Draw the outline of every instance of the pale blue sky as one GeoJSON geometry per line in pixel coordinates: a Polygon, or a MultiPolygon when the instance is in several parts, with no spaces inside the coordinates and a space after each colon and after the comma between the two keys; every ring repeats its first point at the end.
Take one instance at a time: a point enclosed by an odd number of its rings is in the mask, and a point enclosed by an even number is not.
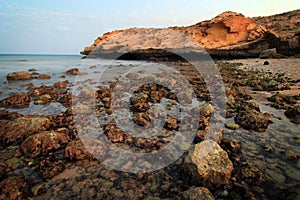
{"type": "Polygon", "coordinates": [[[104,1],[100,0],[6,0],[0,0],[0,53],[46,53],[69,54],[78,54],[83,47],[91,44],[96,37],[108,31],[133,27],[161,27],[190,25],[213,17],[227,10],[239,12],[249,17],[275,14],[298,9],[300,8],[300,0],[226,0],[161,0],[157,1],[143,0],[108,0],[104,1]]]}

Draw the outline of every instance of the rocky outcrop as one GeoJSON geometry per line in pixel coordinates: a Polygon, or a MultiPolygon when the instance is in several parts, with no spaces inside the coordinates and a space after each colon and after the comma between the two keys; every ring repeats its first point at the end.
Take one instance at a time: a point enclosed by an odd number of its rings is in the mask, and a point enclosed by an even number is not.
{"type": "Polygon", "coordinates": [[[189,182],[196,185],[200,186],[202,185],[211,189],[215,189],[222,185],[223,185],[229,182],[233,168],[233,165],[229,158],[227,153],[215,142],[211,140],[206,140],[193,146],[189,150],[189,151],[186,157],[182,166],[182,170],[184,175],[184,179],[189,182]]]}
{"type": "MultiPolygon", "coordinates": [[[[287,48],[281,48],[286,42],[285,37],[281,35],[281,29],[272,28],[274,25],[265,24],[261,18],[248,18],[241,14],[233,12],[225,12],[212,19],[201,22],[191,26],[183,27],[171,27],[163,29],[147,28],[132,28],[123,30],[119,30],[107,33],[102,36],[97,38],[91,46],[85,47],[81,54],[88,55],[92,57],[97,56],[103,57],[113,55],[124,59],[128,58],[133,59],[150,59],[153,57],[162,57],[173,58],[174,54],[169,52],[184,53],[190,53],[196,51],[201,51],[200,48],[204,48],[209,52],[211,56],[220,57],[258,57],[263,50],[273,48],[278,48],[280,53],[290,55],[290,51],[286,51],[287,48]]],[[[289,42],[288,48],[296,49],[299,48],[299,41],[296,39],[298,32],[287,37],[295,42],[289,42]]],[[[292,23],[296,23],[298,17],[291,14],[289,17],[293,18],[292,23]]],[[[295,25],[291,25],[293,28],[295,25]]]]}
{"type": "Polygon", "coordinates": [[[300,56],[299,51],[300,53],[300,9],[280,14],[269,16],[259,17],[255,17],[251,19],[257,24],[265,26],[268,30],[275,32],[276,32],[280,40],[280,45],[276,46],[277,50],[278,53],[282,53],[286,55],[293,55],[300,56]]]}

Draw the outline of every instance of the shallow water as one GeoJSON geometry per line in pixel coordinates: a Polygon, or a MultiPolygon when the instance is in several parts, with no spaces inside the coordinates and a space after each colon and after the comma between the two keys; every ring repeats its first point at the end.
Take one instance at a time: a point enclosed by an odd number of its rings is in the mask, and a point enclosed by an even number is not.
{"type": "MultiPolygon", "coordinates": [[[[238,142],[241,146],[243,155],[245,156],[247,162],[256,166],[264,172],[267,181],[272,183],[275,187],[282,188],[286,188],[300,183],[300,160],[298,159],[294,161],[289,159],[285,152],[287,152],[299,156],[300,149],[300,145],[293,141],[295,137],[299,137],[300,133],[300,125],[291,122],[284,114],[284,110],[278,110],[270,106],[270,102],[263,98],[258,98],[253,101],[259,104],[262,113],[266,112],[274,115],[275,118],[271,118],[272,124],[270,124],[265,132],[255,132],[239,129],[234,131],[226,129],[225,133],[225,137],[227,137],[238,142]],[[270,146],[274,148],[274,152],[268,152],[264,150],[264,146],[270,146]]],[[[229,122],[234,122],[234,119],[228,119],[229,122]]]]}

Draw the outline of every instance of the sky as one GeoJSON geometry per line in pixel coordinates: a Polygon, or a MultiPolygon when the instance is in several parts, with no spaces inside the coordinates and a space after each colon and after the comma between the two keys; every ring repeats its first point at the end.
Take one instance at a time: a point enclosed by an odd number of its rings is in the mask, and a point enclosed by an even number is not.
{"type": "Polygon", "coordinates": [[[201,21],[210,19],[223,12],[228,11],[233,11],[241,13],[248,17],[271,15],[298,9],[300,8],[300,0],[294,0],[189,0],[112,0],[38,0],[0,0],[0,54],[78,54],[84,47],[93,43],[94,39],[109,31],[134,27],[156,27],[183,26],[195,24],[201,21]]]}

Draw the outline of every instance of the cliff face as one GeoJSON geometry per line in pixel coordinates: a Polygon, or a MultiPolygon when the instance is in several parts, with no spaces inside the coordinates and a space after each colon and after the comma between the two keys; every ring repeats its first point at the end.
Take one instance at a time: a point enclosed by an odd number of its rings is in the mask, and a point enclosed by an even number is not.
{"type": "Polygon", "coordinates": [[[297,10],[293,11],[275,15],[263,17],[256,17],[251,19],[257,24],[264,25],[267,29],[277,33],[279,37],[281,42],[281,46],[277,49],[283,53],[290,55],[300,54],[300,10],[297,10]]]}
{"type": "Polygon", "coordinates": [[[233,12],[225,12],[210,20],[201,22],[187,27],[172,27],[163,29],[145,28],[134,28],[109,32],[97,38],[91,46],[86,47],[81,53],[87,55],[95,48],[103,54],[109,54],[115,52],[122,54],[129,52],[135,52],[138,54],[155,54],[154,50],[165,49],[171,50],[174,49],[184,49],[191,48],[195,49],[200,47],[206,49],[212,56],[221,57],[249,57],[258,56],[262,50],[270,48],[277,48],[279,52],[287,55],[291,55],[298,51],[299,47],[299,20],[300,10],[287,13],[266,17],[248,18],[241,14],[233,12]]]}

